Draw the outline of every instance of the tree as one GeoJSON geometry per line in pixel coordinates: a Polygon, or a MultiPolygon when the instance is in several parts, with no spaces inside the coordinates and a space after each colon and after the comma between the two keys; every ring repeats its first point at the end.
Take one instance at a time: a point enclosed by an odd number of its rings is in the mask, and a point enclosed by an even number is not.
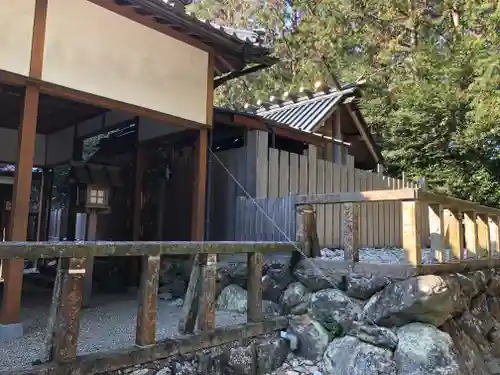
{"type": "Polygon", "coordinates": [[[217,103],[241,108],[246,102],[251,103],[297,89],[301,86],[310,87],[317,80],[331,81],[334,75],[344,84],[362,77],[369,83],[361,102],[362,109],[381,146],[390,173],[396,176],[403,172],[415,179],[425,177],[430,188],[466,199],[472,199],[491,204],[500,204],[500,171],[499,158],[500,138],[500,32],[500,5],[493,1],[465,0],[396,0],[392,1],[366,0],[343,1],[337,0],[249,1],[223,1],[214,6],[210,0],[200,1],[194,9],[210,19],[213,14],[219,23],[239,27],[265,27],[281,62],[272,68],[228,83],[217,92],[217,103]]]}

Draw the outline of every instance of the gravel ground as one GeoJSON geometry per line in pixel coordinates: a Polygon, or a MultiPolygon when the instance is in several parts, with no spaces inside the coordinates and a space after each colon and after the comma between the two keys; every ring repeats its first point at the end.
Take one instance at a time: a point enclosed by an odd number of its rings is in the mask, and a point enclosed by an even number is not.
{"type": "MultiPolygon", "coordinates": [[[[123,295],[98,295],[93,298],[93,307],[82,311],[78,349],[78,354],[129,347],[134,345],[137,304],[135,293],[123,295]]],[[[0,371],[13,368],[30,366],[32,362],[44,356],[44,345],[51,293],[39,294],[26,296],[23,301],[22,318],[25,333],[23,338],[0,343],[0,371]]],[[[157,325],[157,339],[177,336],[177,327],[181,313],[181,308],[177,301],[165,301],[158,298],[157,325]]],[[[221,326],[244,323],[246,319],[245,315],[227,312],[217,312],[216,325],[221,326]]]]}

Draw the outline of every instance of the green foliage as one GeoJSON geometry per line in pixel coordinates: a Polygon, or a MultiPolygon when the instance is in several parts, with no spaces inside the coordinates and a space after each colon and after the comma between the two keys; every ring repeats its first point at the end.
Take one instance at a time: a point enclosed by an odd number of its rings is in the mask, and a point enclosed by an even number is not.
{"type": "Polygon", "coordinates": [[[332,83],[332,74],[345,84],[364,77],[369,83],[361,103],[364,116],[377,136],[390,172],[396,176],[403,171],[411,178],[418,179],[425,177],[430,188],[466,199],[473,199],[489,204],[500,205],[500,3],[490,0],[445,0],[441,1],[403,0],[386,1],[376,0],[293,0],[293,9],[300,18],[300,23],[286,18],[289,1],[229,0],[202,0],[192,9],[204,17],[229,26],[265,28],[281,62],[268,70],[231,81],[219,89],[216,96],[218,104],[240,108],[246,103],[251,103],[303,87],[311,87],[317,79],[332,83]]]}

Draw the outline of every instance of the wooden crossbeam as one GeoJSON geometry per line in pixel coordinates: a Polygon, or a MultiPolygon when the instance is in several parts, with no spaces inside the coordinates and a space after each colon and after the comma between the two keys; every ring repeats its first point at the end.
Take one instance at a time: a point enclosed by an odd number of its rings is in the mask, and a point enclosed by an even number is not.
{"type": "Polygon", "coordinates": [[[281,242],[158,242],[154,241],[140,242],[113,242],[109,241],[81,242],[66,242],[0,242],[0,258],[7,259],[23,258],[29,260],[40,258],[78,258],[92,256],[131,256],[205,254],[230,254],[260,252],[264,253],[293,251],[303,246],[299,243],[281,242]]]}

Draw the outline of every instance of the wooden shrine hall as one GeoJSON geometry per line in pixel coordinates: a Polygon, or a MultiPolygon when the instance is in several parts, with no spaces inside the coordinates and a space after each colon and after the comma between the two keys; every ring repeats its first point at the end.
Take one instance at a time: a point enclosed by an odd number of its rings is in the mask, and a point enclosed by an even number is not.
{"type": "MultiPolygon", "coordinates": [[[[140,169],[147,145],[157,138],[171,137],[177,157],[171,164],[173,169],[189,170],[190,189],[184,189],[182,196],[175,196],[188,224],[182,236],[195,240],[203,239],[204,228],[207,147],[207,132],[213,121],[213,88],[228,79],[272,65],[275,61],[257,33],[236,31],[201,21],[186,13],[181,1],[137,0],[8,0],[3,3],[0,16],[0,162],[15,165],[10,222],[7,240],[26,241],[30,211],[30,198],[34,165],[43,171],[38,239],[46,239],[47,214],[50,208],[51,176],[54,166],[73,165],[69,190],[70,211],[74,213],[83,211],[104,214],[108,211],[131,219],[120,227],[107,229],[117,241],[125,226],[133,229],[127,233],[129,240],[139,238],[138,223],[145,180],[119,180],[114,172],[118,166],[127,171],[140,169]],[[106,140],[110,136],[114,139],[111,155],[106,153],[106,140]],[[92,147],[85,143],[90,138],[94,139],[94,150],[84,151],[92,147]],[[184,146],[190,147],[189,157],[182,158],[184,146]],[[92,137],[105,132],[106,139],[92,137]],[[108,135],[117,128],[120,134],[108,135]],[[128,126],[136,130],[123,131],[128,126]]],[[[2,306],[0,312],[0,337],[21,334],[20,309],[24,261],[20,259],[3,260],[2,306]]],[[[163,165],[158,165],[157,172],[164,176],[171,172],[163,165]]],[[[181,194],[180,184],[175,186],[171,194],[181,194]]],[[[165,156],[174,149],[157,150],[165,156]]],[[[74,239],[74,233],[69,232],[67,238],[74,239]]]]}

